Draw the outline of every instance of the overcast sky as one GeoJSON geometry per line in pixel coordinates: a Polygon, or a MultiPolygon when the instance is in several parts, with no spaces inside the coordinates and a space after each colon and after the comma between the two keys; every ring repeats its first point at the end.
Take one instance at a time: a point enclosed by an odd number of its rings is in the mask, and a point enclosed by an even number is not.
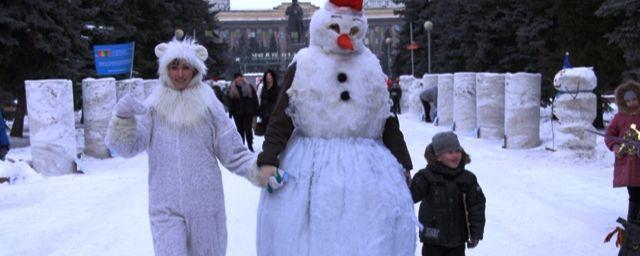
{"type": "MultiPolygon", "coordinates": [[[[272,9],[277,6],[284,2],[291,2],[291,0],[230,0],[230,5],[231,10],[251,10],[268,9],[272,9]]],[[[320,7],[324,5],[327,0],[298,0],[299,3],[304,2],[310,2],[315,5],[320,7]]]]}

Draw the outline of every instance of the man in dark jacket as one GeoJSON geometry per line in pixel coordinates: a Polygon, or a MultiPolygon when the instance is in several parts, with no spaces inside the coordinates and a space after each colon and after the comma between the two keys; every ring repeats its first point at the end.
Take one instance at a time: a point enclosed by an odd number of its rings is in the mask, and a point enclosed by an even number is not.
{"type": "Polygon", "coordinates": [[[10,142],[5,128],[5,124],[4,120],[1,109],[0,112],[0,160],[5,160],[5,157],[9,151],[10,146],[10,142]]]}
{"type": "Polygon", "coordinates": [[[402,96],[402,90],[398,82],[396,81],[393,86],[389,89],[390,96],[392,100],[393,104],[391,108],[391,111],[397,115],[397,114],[401,114],[400,100],[402,96]]]}
{"type": "Polygon", "coordinates": [[[235,122],[237,129],[243,140],[247,142],[247,145],[250,151],[254,151],[252,146],[253,136],[252,126],[254,117],[258,114],[258,100],[255,88],[245,80],[241,73],[235,73],[234,79],[231,83],[229,91],[229,112],[235,122]]]}
{"type": "Polygon", "coordinates": [[[443,132],[435,134],[430,145],[426,148],[425,155],[428,163],[427,167],[419,171],[413,178],[410,188],[414,202],[422,202],[419,211],[419,220],[423,227],[419,235],[423,244],[422,255],[447,255],[452,256],[465,255],[465,241],[468,248],[474,248],[483,237],[485,221],[485,206],[486,200],[474,174],[465,169],[465,165],[470,163],[470,159],[460,145],[456,135],[452,132],[443,132]]]}

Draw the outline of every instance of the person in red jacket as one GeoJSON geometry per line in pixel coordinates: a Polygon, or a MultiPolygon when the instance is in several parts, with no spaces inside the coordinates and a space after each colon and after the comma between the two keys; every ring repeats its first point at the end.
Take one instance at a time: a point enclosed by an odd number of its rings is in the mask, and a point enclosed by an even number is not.
{"type": "Polygon", "coordinates": [[[640,163],[637,147],[615,141],[612,137],[618,137],[633,140],[638,140],[638,132],[635,128],[636,125],[640,125],[640,106],[639,102],[640,92],[640,84],[633,81],[627,81],[619,86],[615,91],[615,99],[618,107],[618,111],[612,120],[606,132],[605,142],[608,148],[616,154],[614,169],[613,187],[627,187],[629,198],[628,214],[627,219],[632,222],[640,223],[640,219],[638,215],[640,210],[640,163]]]}

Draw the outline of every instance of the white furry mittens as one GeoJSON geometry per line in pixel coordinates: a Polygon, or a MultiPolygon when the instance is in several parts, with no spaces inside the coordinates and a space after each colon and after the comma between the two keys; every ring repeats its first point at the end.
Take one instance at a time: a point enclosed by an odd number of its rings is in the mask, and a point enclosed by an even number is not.
{"type": "Polygon", "coordinates": [[[125,95],[117,104],[115,108],[116,116],[120,118],[130,118],[137,114],[139,115],[147,113],[147,107],[143,105],[140,101],[133,97],[129,95],[125,95]]]}

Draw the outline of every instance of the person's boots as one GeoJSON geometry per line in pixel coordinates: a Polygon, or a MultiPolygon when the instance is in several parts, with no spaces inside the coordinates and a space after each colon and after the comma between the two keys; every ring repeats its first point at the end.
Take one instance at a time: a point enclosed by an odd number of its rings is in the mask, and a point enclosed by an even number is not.
{"type": "Polygon", "coordinates": [[[621,247],[618,256],[640,256],[640,220],[639,216],[640,210],[640,203],[636,202],[629,201],[627,221],[620,219],[617,220],[625,227],[623,243],[621,247]]]}
{"type": "Polygon", "coordinates": [[[624,228],[624,233],[622,245],[620,246],[620,250],[618,256],[640,256],[640,226],[630,221],[626,221],[622,218],[618,218],[617,222],[619,222],[624,228]]]}

